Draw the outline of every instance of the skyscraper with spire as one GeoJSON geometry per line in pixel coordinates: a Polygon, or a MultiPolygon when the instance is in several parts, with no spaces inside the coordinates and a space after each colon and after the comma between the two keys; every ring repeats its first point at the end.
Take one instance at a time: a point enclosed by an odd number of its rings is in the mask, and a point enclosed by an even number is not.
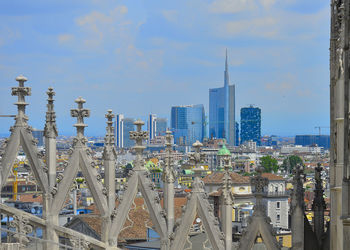
{"type": "Polygon", "coordinates": [[[235,129],[235,85],[230,85],[229,82],[228,61],[227,50],[226,48],[225,70],[224,73],[224,86],[220,88],[209,89],[209,138],[224,138],[229,145],[235,145],[235,136],[236,138],[235,129]]]}

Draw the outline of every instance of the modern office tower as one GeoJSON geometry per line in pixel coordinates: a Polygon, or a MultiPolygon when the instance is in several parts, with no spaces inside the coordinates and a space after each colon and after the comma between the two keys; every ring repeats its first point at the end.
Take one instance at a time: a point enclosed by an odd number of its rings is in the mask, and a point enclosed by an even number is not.
{"type": "Polygon", "coordinates": [[[115,129],[115,144],[117,148],[123,148],[123,133],[124,115],[122,114],[116,114],[115,129]]]}
{"type": "Polygon", "coordinates": [[[204,106],[201,104],[197,105],[175,106],[171,107],[171,127],[174,133],[174,142],[179,145],[185,145],[190,146],[197,140],[202,141],[204,134],[205,117],[204,106]]]}
{"type": "Polygon", "coordinates": [[[157,118],[156,123],[156,136],[164,136],[166,135],[166,131],[168,127],[167,120],[166,118],[157,118]]]}
{"type": "Polygon", "coordinates": [[[235,122],[235,146],[239,146],[239,123],[237,122],[235,122]]]}
{"type": "Polygon", "coordinates": [[[157,116],[154,114],[150,114],[149,117],[147,125],[147,127],[149,134],[149,138],[148,142],[150,143],[152,139],[156,136],[157,124],[157,116]]]}
{"type": "Polygon", "coordinates": [[[34,138],[38,140],[37,146],[40,147],[44,146],[44,130],[33,129],[32,134],[34,138]]]}
{"type": "Polygon", "coordinates": [[[330,136],[328,135],[296,135],[295,138],[295,145],[309,146],[317,144],[320,147],[324,147],[322,148],[329,149],[330,147],[330,136]]]}
{"type": "Polygon", "coordinates": [[[124,146],[124,148],[130,148],[134,146],[135,142],[135,141],[130,139],[130,135],[129,132],[135,130],[135,124],[134,126],[135,119],[133,118],[124,118],[123,136],[124,146]]]}
{"type": "Polygon", "coordinates": [[[240,137],[241,141],[240,142],[241,144],[247,141],[251,140],[256,142],[258,146],[260,146],[261,138],[261,109],[257,107],[253,107],[252,105],[248,107],[241,108],[241,132],[240,137]]]}
{"type": "Polygon", "coordinates": [[[209,138],[225,138],[228,144],[232,146],[235,144],[235,86],[229,84],[229,78],[227,56],[227,49],[226,51],[226,56],[224,76],[224,87],[218,88],[209,89],[209,138]]]}
{"type": "Polygon", "coordinates": [[[116,117],[115,134],[116,134],[115,138],[116,142],[116,147],[119,148],[129,148],[133,146],[134,145],[134,141],[130,139],[129,132],[135,130],[135,125],[133,124],[135,120],[132,118],[125,118],[123,114],[117,114],[116,117]]]}

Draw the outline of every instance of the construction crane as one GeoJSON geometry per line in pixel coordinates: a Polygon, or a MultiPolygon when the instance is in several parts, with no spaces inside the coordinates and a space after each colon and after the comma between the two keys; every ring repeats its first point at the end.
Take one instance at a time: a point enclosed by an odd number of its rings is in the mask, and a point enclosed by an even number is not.
{"type": "Polygon", "coordinates": [[[328,126],[314,126],[316,127],[314,128],[319,130],[319,135],[321,135],[321,129],[324,128],[331,128],[328,126]]]}
{"type": "Polygon", "coordinates": [[[16,162],[13,167],[14,180],[13,183],[13,200],[15,201],[17,200],[18,186],[18,165],[16,162]]]}
{"type": "Polygon", "coordinates": [[[16,117],[16,115],[0,115],[0,117],[16,117]]]}

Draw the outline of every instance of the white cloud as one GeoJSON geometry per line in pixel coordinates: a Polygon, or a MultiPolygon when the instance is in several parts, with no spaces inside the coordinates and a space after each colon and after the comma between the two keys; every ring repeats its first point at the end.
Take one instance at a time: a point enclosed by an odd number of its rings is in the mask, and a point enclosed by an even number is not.
{"type": "Polygon", "coordinates": [[[279,23],[279,22],[276,18],[267,16],[265,17],[253,19],[227,22],[224,33],[225,32],[229,35],[248,35],[266,38],[270,38],[274,37],[278,35],[279,23]]]}
{"type": "Polygon", "coordinates": [[[0,26],[0,35],[1,33],[0,40],[0,46],[4,45],[19,39],[22,37],[21,33],[17,30],[11,29],[10,27],[0,26]]]}
{"type": "Polygon", "coordinates": [[[62,44],[70,42],[74,39],[74,36],[70,34],[60,34],[58,37],[58,42],[62,44]]]}
{"type": "Polygon", "coordinates": [[[126,6],[118,6],[106,14],[101,12],[95,11],[91,12],[91,13],[76,19],[76,24],[80,27],[86,32],[87,32],[86,37],[83,42],[84,45],[89,48],[98,47],[102,44],[106,36],[109,36],[117,33],[120,35],[125,30],[125,26],[129,25],[131,23],[125,20],[125,15],[127,14],[128,10],[126,6]]]}
{"type": "Polygon", "coordinates": [[[211,3],[208,7],[209,11],[215,13],[236,13],[244,11],[252,10],[256,7],[255,2],[256,1],[250,0],[215,0],[215,1],[211,3]]]}
{"type": "Polygon", "coordinates": [[[175,10],[164,10],[163,9],[162,14],[164,17],[164,18],[170,22],[176,22],[178,18],[178,12],[175,10]]]}

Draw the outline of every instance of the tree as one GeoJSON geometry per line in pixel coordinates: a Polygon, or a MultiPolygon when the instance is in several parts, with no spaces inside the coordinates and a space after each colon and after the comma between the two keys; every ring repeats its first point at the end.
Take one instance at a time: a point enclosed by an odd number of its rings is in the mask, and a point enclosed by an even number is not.
{"type": "Polygon", "coordinates": [[[283,162],[282,167],[287,173],[292,173],[293,169],[299,164],[303,164],[303,161],[299,156],[295,155],[290,155],[292,156],[288,156],[283,162]]]}
{"type": "Polygon", "coordinates": [[[275,173],[277,172],[279,167],[278,165],[278,161],[274,158],[270,156],[264,156],[260,158],[261,165],[264,169],[264,172],[268,172],[271,173],[273,171],[275,173]]]}

